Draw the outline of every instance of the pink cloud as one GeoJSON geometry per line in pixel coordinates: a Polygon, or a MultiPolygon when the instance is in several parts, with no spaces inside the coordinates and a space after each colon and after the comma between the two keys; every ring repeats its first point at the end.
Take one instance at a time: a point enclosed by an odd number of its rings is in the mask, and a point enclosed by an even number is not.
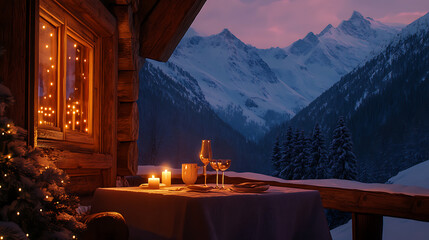
{"type": "Polygon", "coordinates": [[[401,12],[396,14],[392,14],[376,19],[379,21],[387,23],[397,23],[408,24],[412,22],[417,19],[426,14],[426,12],[401,12]]]}
{"type": "Polygon", "coordinates": [[[305,36],[310,31],[317,34],[329,24],[336,26],[343,20],[348,19],[354,10],[360,11],[363,15],[384,21],[389,23],[393,22],[408,23],[421,16],[426,9],[429,10],[429,1],[425,0],[409,0],[405,1],[397,0],[362,0],[358,1],[354,0],[208,0],[200,13],[197,17],[192,26],[196,31],[205,35],[216,34],[227,28],[235,35],[244,42],[260,48],[277,47],[284,47],[305,36]]]}

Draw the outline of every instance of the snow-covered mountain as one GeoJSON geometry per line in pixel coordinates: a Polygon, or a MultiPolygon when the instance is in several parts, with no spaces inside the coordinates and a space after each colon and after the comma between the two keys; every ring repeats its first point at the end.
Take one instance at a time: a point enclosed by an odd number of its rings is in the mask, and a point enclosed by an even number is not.
{"type": "MultiPolygon", "coordinates": [[[[412,220],[388,217],[384,217],[383,222],[383,239],[390,240],[401,240],[406,239],[421,240],[425,240],[429,239],[429,222],[424,222],[412,220]]],[[[420,187],[429,189],[429,160],[402,171],[395,176],[389,179],[388,183],[395,184],[420,187]]],[[[352,223],[350,220],[349,222],[332,230],[331,233],[333,240],[352,240],[352,223]]]]}
{"type": "Polygon", "coordinates": [[[429,155],[429,124],[427,120],[429,116],[429,101],[427,101],[427,95],[429,91],[429,13],[403,29],[386,48],[376,56],[344,76],[340,80],[292,118],[287,124],[302,130],[311,131],[316,123],[320,124],[323,130],[328,134],[332,133],[339,117],[343,116],[352,133],[354,145],[354,151],[358,159],[359,175],[359,180],[373,182],[386,181],[389,176],[426,159],[429,155]]]}
{"type": "Polygon", "coordinates": [[[379,51],[400,29],[396,26],[389,26],[369,18],[364,18],[359,12],[354,12],[351,18],[343,22],[336,28],[330,25],[317,35],[310,33],[304,38],[285,48],[258,49],[242,42],[227,29],[216,35],[203,37],[191,29],[182,40],[167,64],[149,60],[145,64],[150,64],[186,87],[191,86],[190,92],[201,92],[205,99],[220,118],[244,135],[247,139],[257,139],[273,126],[293,116],[348,72],[374,53],[379,51]],[[188,75],[197,81],[190,84],[182,80],[189,79],[188,75]]]}
{"type": "Polygon", "coordinates": [[[277,48],[266,49],[258,51],[261,56],[269,65],[280,79],[310,102],[340,79],[340,77],[349,72],[359,64],[371,57],[387,45],[395,34],[398,33],[402,26],[389,26],[384,24],[369,17],[365,18],[358,12],[354,11],[350,19],[344,21],[336,28],[330,24],[317,35],[311,32],[304,38],[283,49],[277,48]]]}

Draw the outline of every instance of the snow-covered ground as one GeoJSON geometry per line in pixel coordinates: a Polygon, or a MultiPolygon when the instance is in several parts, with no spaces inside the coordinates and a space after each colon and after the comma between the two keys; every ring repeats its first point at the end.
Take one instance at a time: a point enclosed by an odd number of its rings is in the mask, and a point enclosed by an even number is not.
{"type": "MultiPolygon", "coordinates": [[[[425,222],[389,217],[384,217],[383,232],[383,239],[388,240],[401,240],[405,239],[414,240],[429,240],[429,222],[425,222]]],[[[427,188],[429,189],[429,160],[428,160],[403,171],[388,180],[388,183],[427,188]]],[[[332,230],[331,233],[334,240],[352,240],[352,224],[350,220],[349,222],[332,230]]]]}

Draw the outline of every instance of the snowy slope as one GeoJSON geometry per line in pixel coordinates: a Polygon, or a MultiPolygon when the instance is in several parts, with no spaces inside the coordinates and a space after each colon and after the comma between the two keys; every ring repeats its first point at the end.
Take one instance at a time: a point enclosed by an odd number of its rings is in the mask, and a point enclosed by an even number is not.
{"type": "Polygon", "coordinates": [[[242,42],[227,29],[218,34],[206,37],[200,36],[192,29],[187,33],[178,46],[167,64],[149,60],[146,63],[157,67],[174,79],[184,79],[183,72],[195,78],[206,100],[217,114],[227,123],[240,132],[249,139],[256,139],[273,126],[293,116],[334,83],[338,81],[340,77],[351,70],[374,52],[378,51],[399,31],[398,27],[387,26],[370,18],[364,18],[361,14],[354,12],[352,17],[335,28],[330,25],[317,35],[310,33],[304,38],[285,48],[257,49],[242,42]],[[182,69],[181,73],[175,70],[182,69]]]}
{"type": "MultiPolygon", "coordinates": [[[[425,222],[403,219],[398,218],[384,217],[383,232],[383,239],[388,240],[401,240],[405,239],[420,240],[425,240],[429,239],[429,222],[425,222]]],[[[410,186],[415,186],[427,188],[429,189],[429,160],[428,160],[398,173],[397,175],[389,179],[388,183],[410,186]]],[[[352,240],[352,224],[350,220],[349,222],[332,230],[331,233],[333,240],[352,240]]]]}
{"type": "Polygon", "coordinates": [[[310,101],[314,99],[340,79],[340,77],[349,72],[360,63],[369,58],[382,49],[400,30],[402,26],[389,26],[384,24],[369,17],[365,18],[359,13],[355,11],[349,20],[344,21],[336,28],[329,24],[323,31],[316,35],[311,32],[303,39],[298,40],[290,46],[283,49],[275,48],[263,50],[258,50],[261,56],[272,68],[280,80],[284,81],[288,85],[310,101]],[[279,58],[280,52],[287,57],[279,58]]]}

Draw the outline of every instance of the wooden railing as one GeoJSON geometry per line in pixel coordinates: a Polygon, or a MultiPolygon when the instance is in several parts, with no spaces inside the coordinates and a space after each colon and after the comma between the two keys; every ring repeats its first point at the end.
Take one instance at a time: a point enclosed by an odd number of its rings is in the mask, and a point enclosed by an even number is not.
{"type": "MultiPolygon", "coordinates": [[[[383,229],[383,216],[388,216],[429,222],[429,189],[391,184],[372,184],[336,179],[323,179],[321,180],[291,180],[278,182],[276,181],[263,181],[273,186],[277,186],[315,190],[320,191],[323,207],[352,213],[353,240],[381,240],[383,229]]],[[[246,181],[259,181],[259,180],[234,177],[227,177],[227,183],[238,183],[246,181]]]]}

